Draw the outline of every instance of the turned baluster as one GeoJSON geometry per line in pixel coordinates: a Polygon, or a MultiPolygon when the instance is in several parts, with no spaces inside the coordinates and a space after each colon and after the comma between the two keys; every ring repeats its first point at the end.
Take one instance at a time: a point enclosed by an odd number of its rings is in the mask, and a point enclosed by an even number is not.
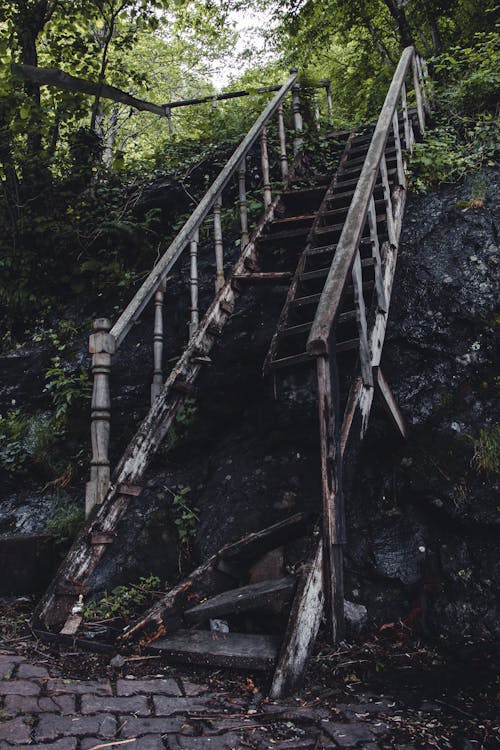
{"type": "Polygon", "coordinates": [[[415,92],[417,110],[420,132],[423,137],[425,131],[425,115],[422,102],[422,98],[419,81],[418,72],[416,61],[414,56],[412,60],[413,83],[415,92]]]}
{"type": "Polygon", "coordinates": [[[280,155],[281,173],[283,182],[286,182],[288,175],[288,162],[286,148],[286,137],[283,113],[283,105],[281,102],[278,107],[278,127],[279,135],[280,155]]]}
{"type": "Polygon", "coordinates": [[[215,200],[214,205],[214,240],[216,264],[216,272],[215,289],[216,293],[223,287],[225,282],[223,260],[223,246],[222,233],[221,216],[222,204],[221,195],[219,194],[215,200]]]}
{"type": "MultiPolygon", "coordinates": [[[[292,88],[292,106],[295,134],[293,144],[293,151],[295,156],[301,150],[303,143],[302,133],[303,127],[303,123],[300,108],[300,86],[296,81],[292,88]]],[[[297,73],[297,69],[295,68],[290,71],[292,73],[297,73]]]]}
{"type": "Polygon", "coordinates": [[[261,163],[263,183],[263,191],[264,209],[267,210],[272,201],[269,168],[269,163],[267,145],[267,131],[265,125],[261,131],[260,143],[261,145],[261,163]]]}
{"type": "Polygon", "coordinates": [[[92,355],[93,389],[91,407],[91,439],[92,451],[90,480],[86,486],[85,512],[88,517],[95,505],[102,503],[107,493],[110,483],[110,474],[109,451],[111,407],[109,382],[111,366],[111,356],[116,352],[116,343],[114,338],[109,332],[111,328],[111,322],[105,318],[98,318],[93,323],[94,333],[89,336],[89,351],[92,355]]]}
{"type": "Polygon", "coordinates": [[[244,249],[249,242],[248,219],[248,213],[246,191],[246,163],[244,158],[239,165],[238,173],[239,195],[240,224],[241,226],[241,248],[244,249]]]}
{"type": "Polygon", "coordinates": [[[166,280],[162,281],[155,294],[154,299],[154,319],[153,342],[153,376],[150,393],[152,405],[163,387],[163,370],[162,365],[163,357],[164,335],[163,316],[164,294],[166,287],[166,280]]]}
{"type": "Polygon", "coordinates": [[[189,336],[192,337],[198,328],[199,320],[198,297],[198,270],[197,259],[199,236],[199,230],[196,230],[192,236],[190,242],[190,299],[191,303],[190,308],[189,336]]]}

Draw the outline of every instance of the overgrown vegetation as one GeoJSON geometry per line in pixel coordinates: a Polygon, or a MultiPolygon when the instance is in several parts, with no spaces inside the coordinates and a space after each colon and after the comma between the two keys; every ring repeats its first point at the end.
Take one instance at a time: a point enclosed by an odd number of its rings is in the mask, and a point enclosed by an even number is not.
{"type": "Polygon", "coordinates": [[[157,576],[151,575],[140,578],[138,583],[115,587],[111,592],[107,592],[98,600],[90,602],[83,610],[84,619],[91,622],[107,620],[118,618],[125,620],[129,619],[146,605],[151,603],[163,593],[159,590],[162,583],[157,576]]]}
{"type": "Polygon", "coordinates": [[[478,472],[493,473],[500,473],[500,425],[495,425],[480,430],[479,436],[473,440],[474,444],[474,452],[472,460],[472,464],[478,472]]]}

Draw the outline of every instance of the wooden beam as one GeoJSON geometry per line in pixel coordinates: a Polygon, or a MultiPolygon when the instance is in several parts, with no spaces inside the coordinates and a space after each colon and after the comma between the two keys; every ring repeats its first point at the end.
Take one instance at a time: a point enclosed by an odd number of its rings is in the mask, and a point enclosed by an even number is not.
{"type": "Polygon", "coordinates": [[[376,370],[376,379],[377,391],[381,398],[382,403],[392,422],[403,439],[406,439],[407,435],[407,430],[406,423],[388,383],[384,376],[379,366],[376,370]]]}
{"type": "Polygon", "coordinates": [[[324,599],[323,588],[322,541],[316,544],[314,552],[304,569],[299,583],[290,614],[286,631],[270,691],[270,698],[275,699],[294,693],[301,678],[307,661],[312,650],[320,625],[324,599]]]}

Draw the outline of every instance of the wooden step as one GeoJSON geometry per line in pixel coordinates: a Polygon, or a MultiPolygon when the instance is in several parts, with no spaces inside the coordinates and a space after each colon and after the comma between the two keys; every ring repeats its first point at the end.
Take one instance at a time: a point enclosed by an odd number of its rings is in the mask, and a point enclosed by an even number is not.
{"type": "MultiPolygon", "coordinates": [[[[324,268],[313,271],[305,272],[300,275],[300,281],[308,281],[323,278],[327,276],[330,270],[330,266],[324,268]]],[[[372,257],[361,259],[361,267],[370,267],[374,265],[374,260],[372,257]]]]}
{"type": "MultiPolygon", "coordinates": [[[[337,182],[337,187],[342,188],[349,186],[356,186],[359,178],[354,178],[347,180],[343,180],[342,177],[344,175],[339,175],[339,180],[342,180],[337,182]]],[[[389,177],[393,176],[397,173],[397,169],[388,169],[388,175],[389,177]]],[[[381,186],[380,177],[379,177],[376,183],[375,187],[381,186]]]]}
{"type": "Polygon", "coordinates": [[[273,220],[271,227],[278,225],[281,226],[281,225],[290,224],[296,222],[304,222],[306,221],[311,222],[315,220],[316,214],[312,214],[300,215],[287,217],[273,220]]]}
{"type": "Polygon", "coordinates": [[[241,539],[222,548],[219,553],[219,558],[227,562],[239,564],[250,563],[268,551],[276,548],[288,541],[298,538],[305,533],[307,525],[307,516],[302,513],[297,513],[260,531],[250,533],[241,539]]]}
{"type": "MultiPolygon", "coordinates": [[[[349,205],[325,211],[321,213],[322,218],[331,217],[336,215],[343,214],[347,217],[348,210],[349,212],[350,205],[349,205]]],[[[382,198],[375,201],[375,206],[379,208],[379,209],[385,207],[385,202],[382,198]]],[[[334,202],[335,198],[334,196],[329,202],[334,202]]]]}
{"type": "MultiPolygon", "coordinates": [[[[279,334],[280,337],[291,337],[301,335],[308,333],[312,325],[312,321],[295,326],[291,326],[282,330],[279,334]]],[[[337,324],[343,324],[352,321],[356,319],[356,311],[352,310],[340,314],[337,320],[337,324]]]]}
{"type": "Polygon", "coordinates": [[[321,185],[314,185],[316,186],[305,187],[299,188],[295,190],[293,188],[286,191],[281,195],[285,198],[292,196],[303,196],[308,194],[325,193],[325,187],[321,185]]]}
{"type": "Polygon", "coordinates": [[[263,235],[258,238],[258,242],[259,244],[263,243],[267,244],[273,242],[284,240],[293,239],[298,239],[305,237],[309,234],[310,228],[308,227],[302,227],[294,230],[284,231],[263,235]]]}
{"type": "MultiPolygon", "coordinates": [[[[366,153],[354,159],[348,159],[347,164],[350,166],[360,163],[364,163],[368,149],[365,149],[366,153]]],[[[396,152],[395,146],[394,147],[386,148],[385,152],[386,160],[389,156],[393,156],[396,152]]],[[[354,152],[351,151],[350,154],[354,152]]]]}
{"type": "MultiPolygon", "coordinates": [[[[338,232],[342,230],[345,222],[335,224],[331,225],[326,225],[319,227],[315,228],[315,235],[320,235],[329,234],[333,232],[338,232]]],[[[377,223],[383,223],[386,219],[385,214],[378,214],[376,218],[377,218],[377,223]]]]}
{"type": "MultiPolygon", "coordinates": [[[[312,257],[325,254],[334,252],[337,248],[337,244],[330,244],[328,245],[308,248],[305,252],[308,257],[312,257]]],[[[366,237],[361,239],[360,246],[366,246],[371,244],[371,239],[366,237]]]]}
{"type": "Polygon", "coordinates": [[[188,610],[184,614],[187,624],[198,624],[210,618],[215,618],[229,614],[235,614],[247,611],[263,608],[276,603],[288,603],[292,599],[296,584],[296,577],[289,576],[281,578],[261,581],[224,592],[188,610]]]}
{"type": "MultiPolygon", "coordinates": [[[[311,362],[315,358],[307,352],[300,352],[300,353],[277,359],[271,361],[270,366],[273,369],[280,369],[289,368],[301,364],[311,362]]],[[[359,338],[355,338],[335,343],[335,352],[340,353],[357,349],[359,346],[359,338]]]]}
{"type": "Polygon", "coordinates": [[[160,654],[167,663],[183,663],[219,667],[264,670],[272,668],[276,662],[280,641],[277,636],[235,633],[223,633],[198,630],[180,630],[171,636],[157,640],[147,649],[151,653],[160,654]]]}
{"type": "Polygon", "coordinates": [[[250,272],[248,273],[243,273],[233,274],[232,279],[236,281],[242,281],[250,283],[259,282],[267,282],[280,284],[289,282],[292,276],[292,272],[250,272]]]}

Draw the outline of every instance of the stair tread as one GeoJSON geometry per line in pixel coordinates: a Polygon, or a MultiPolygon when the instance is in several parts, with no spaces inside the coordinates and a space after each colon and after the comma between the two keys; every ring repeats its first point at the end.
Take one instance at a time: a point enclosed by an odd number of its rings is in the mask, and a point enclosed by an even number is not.
{"type": "Polygon", "coordinates": [[[232,589],[219,594],[185,611],[186,621],[193,624],[212,617],[216,617],[231,613],[237,613],[267,606],[277,601],[283,602],[290,601],[296,585],[296,579],[292,575],[280,578],[266,580],[232,589]]]}
{"type": "Polygon", "coordinates": [[[242,563],[249,563],[266,552],[279,546],[285,542],[299,537],[306,531],[307,517],[302,513],[297,513],[257,532],[253,532],[241,539],[225,546],[219,553],[221,559],[229,562],[242,563]]]}
{"type": "Polygon", "coordinates": [[[273,666],[276,661],[280,642],[280,637],[270,635],[237,633],[224,633],[199,630],[179,630],[171,636],[159,639],[150,645],[148,651],[161,653],[166,661],[224,667],[239,667],[265,670],[273,666]]]}
{"type": "Polygon", "coordinates": [[[314,221],[316,214],[308,214],[298,215],[276,219],[273,221],[272,226],[279,225],[301,221],[314,221]]]}
{"type": "Polygon", "coordinates": [[[284,231],[262,235],[258,239],[258,243],[266,243],[277,240],[298,238],[307,236],[310,230],[310,227],[303,227],[293,230],[284,231]]]}
{"type": "Polygon", "coordinates": [[[296,195],[303,195],[308,193],[317,192],[325,192],[325,187],[322,185],[315,185],[317,186],[312,186],[300,188],[296,190],[290,189],[283,192],[283,197],[286,197],[296,195]]]}
{"type": "MultiPolygon", "coordinates": [[[[300,280],[305,281],[317,279],[327,276],[330,270],[330,266],[312,271],[305,272],[300,275],[300,280]]],[[[365,258],[361,260],[362,267],[369,267],[374,265],[374,260],[371,256],[370,258],[365,258]]]]}
{"type": "MultiPolygon", "coordinates": [[[[285,328],[279,333],[280,337],[291,337],[296,335],[300,335],[306,333],[310,330],[312,325],[312,322],[313,321],[285,328]]],[[[339,324],[347,322],[356,318],[356,311],[352,310],[340,314],[338,318],[337,323],[339,324]]]]}
{"type": "MultiPolygon", "coordinates": [[[[300,364],[311,361],[313,359],[312,355],[307,352],[302,352],[295,354],[280,358],[274,359],[270,364],[271,368],[276,369],[288,367],[292,367],[296,364],[300,364]]],[[[359,338],[354,338],[343,341],[336,342],[335,349],[338,353],[355,349],[359,346],[359,338]]]]}

